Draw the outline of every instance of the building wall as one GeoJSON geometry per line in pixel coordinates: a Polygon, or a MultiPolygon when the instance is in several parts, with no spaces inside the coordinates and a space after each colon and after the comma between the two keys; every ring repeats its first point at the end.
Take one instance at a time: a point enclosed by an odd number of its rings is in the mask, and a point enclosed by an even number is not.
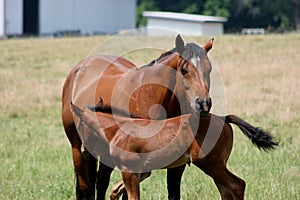
{"type": "MultiPolygon", "coordinates": [[[[39,33],[43,35],[46,34],[52,34],[58,31],[69,31],[80,30],[83,34],[106,33],[115,33],[122,29],[130,29],[135,28],[136,18],[136,0],[40,0],[39,7],[40,5],[39,16],[39,33]]],[[[0,0],[0,36],[4,34],[4,29],[7,35],[21,35],[23,32],[23,0],[0,0]],[[1,6],[3,7],[5,16],[1,17],[1,6]]]]}
{"type": "Polygon", "coordinates": [[[74,9],[76,4],[74,0],[51,0],[53,1],[45,0],[40,0],[40,18],[39,16],[40,24],[40,34],[51,34],[54,32],[64,30],[73,30],[75,29],[74,25],[74,19],[75,13],[74,9]]]}
{"type": "Polygon", "coordinates": [[[23,30],[23,0],[5,0],[5,4],[3,0],[3,2],[5,6],[5,17],[4,21],[5,25],[5,30],[6,34],[15,35],[17,35],[22,34],[23,30]]]}
{"type": "Polygon", "coordinates": [[[40,17],[40,34],[47,34],[58,31],[73,30],[80,30],[83,34],[106,33],[115,33],[121,29],[126,29],[135,28],[136,16],[136,0],[109,0],[111,1],[103,0],[63,0],[65,1],[57,0],[41,0],[40,17]]]}
{"type": "Polygon", "coordinates": [[[0,0],[0,37],[5,35],[5,18],[4,14],[5,14],[4,12],[5,8],[4,10],[5,3],[4,5],[4,0],[0,0]]]}
{"type": "MultiPolygon", "coordinates": [[[[202,35],[202,33],[201,24],[195,22],[183,21],[167,19],[148,18],[147,25],[148,28],[160,28],[168,29],[173,31],[178,32],[185,35],[202,35]]],[[[147,32],[151,35],[166,35],[169,33],[164,31],[160,33],[156,31],[157,33],[153,32],[155,31],[147,32]]]]}
{"type": "Polygon", "coordinates": [[[223,24],[221,23],[203,23],[202,26],[202,31],[203,35],[209,35],[213,36],[218,35],[222,35],[224,31],[223,30],[223,24]]]}

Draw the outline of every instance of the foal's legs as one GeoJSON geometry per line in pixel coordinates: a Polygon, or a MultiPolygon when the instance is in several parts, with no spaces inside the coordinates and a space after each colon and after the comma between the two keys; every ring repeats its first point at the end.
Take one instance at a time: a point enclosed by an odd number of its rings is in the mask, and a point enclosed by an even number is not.
{"type": "Polygon", "coordinates": [[[201,164],[202,163],[194,163],[194,164],[201,169],[208,175],[212,177],[219,190],[222,200],[243,200],[244,198],[244,193],[246,184],[245,184],[244,180],[241,179],[230,172],[223,163],[212,163],[206,162],[201,164]]]}
{"type": "MultiPolygon", "coordinates": [[[[123,193],[122,200],[126,200],[128,199],[127,194],[124,183],[123,181],[119,181],[118,183],[114,185],[111,191],[110,195],[110,199],[113,200],[118,200],[123,193]]],[[[140,182],[141,182],[147,178],[151,175],[151,172],[145,172],[147,173],[142,173],[140,176],[140,182]]]]}
{"type": "Polygon", "coordinates": [[[168,195],[168,199],[171,200],[180,200],[180,186],[182,175],[185,169],[185,165],[186,167],[185,163],[184,165],[174,168],[167,169],[167,181],[168,195]]]}
{"type": "Polygon", "coordinates": [[[118,183],[113,186],[110,194],[110,200],[118,200],[123,193],[123,196],[126,192],[125,186],[123,182],[124,181],[119,181],[118,183]]]}
{"type": "MultiPolygon", "coordinates": [[[[168,189],[168,199],[171,200],[180,200],[180,188],[181,178],[185,168],[185,165],[184,165],[177,167],[168,169],[167,177],[168,189]]],[[[123,181],[121,181],[119,182],[113,186],[110,196],[111,200],[117,200],[123,193],[123,200],[126,200],[126,192],[123,181]]],[[[140,182],[147,178],[151,175],[151,172],[147,173],[142,173],[141,175],[140,182]]]]}
{"type": "Polygon", "coordinates": [[[139,200],[140,198],[140,190],[139,186],[140,178],[140,174],[138,173],[122,172],[122,176],[123,182],[124,182],[128,197],[129,200],[139,200]]]}

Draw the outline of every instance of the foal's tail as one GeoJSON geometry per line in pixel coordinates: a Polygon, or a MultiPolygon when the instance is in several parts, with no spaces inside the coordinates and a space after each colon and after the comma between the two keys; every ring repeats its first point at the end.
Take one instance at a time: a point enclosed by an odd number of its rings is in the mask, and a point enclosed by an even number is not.
{"type": "Polygon", "coordinates": [[[227,123],[231,123],[237,125],[240,129],[251,141],[254,144],[260,149],[262,149],[265,151],[275,149],[275,146],[278,146],[278,142],[274,141],[274,138],[270,133],[263,130],[257,127],[255,127],[238,117],[234,115],[227,115],[225,118],[225,122],[227,123]]]}

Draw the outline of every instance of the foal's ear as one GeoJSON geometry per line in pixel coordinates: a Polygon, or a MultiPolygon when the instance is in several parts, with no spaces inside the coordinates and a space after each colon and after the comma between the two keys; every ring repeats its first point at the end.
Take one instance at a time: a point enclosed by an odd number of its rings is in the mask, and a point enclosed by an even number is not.
{"type": "Polygon", "coordinates": [[[83,112],[83,110],[82,110],[74,104],[71,102],[71,106],[72,110],[77,116],[81,117],[83,112]]]}
{"type": "Polygon", "coordinates": [[[179,35],[181,34],[178,34],[175,41],[175,46],[176,44],[175,50],[180,54],[182,54],[183,53],[185,49],[184,42],[181,36],[179,35]]]}
{"type": "Polygon", "coordinates": [[[213,44],[214,38],[211,38],[203,48],[205,48],[203,49],[207,51],[207,52],[212,48],[213,44]]]}

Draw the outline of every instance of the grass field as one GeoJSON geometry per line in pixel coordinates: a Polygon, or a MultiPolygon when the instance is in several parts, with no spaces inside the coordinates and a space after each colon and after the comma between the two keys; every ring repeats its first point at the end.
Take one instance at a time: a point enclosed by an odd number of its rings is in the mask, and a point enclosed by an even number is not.
{"type": "MultiPolygon", "coordinates": [[[[18,39],[0,40],[0,137],[0,199],[75,199],[75,182],[71,156],[71,149],[62,127],[60,114],[62,85],[66,76],[73,66],[83,58],[98,44],[106,37],[82,38],[60,38],[18,39]]],[[[216,38],[214,46],[210,54],[223,79],[226,93],[226,107],[227,113],[234,113],[254,125],[259,126],[273,133],[280,140],[280,147],[275,151],[268,153],[261,152],[249,143],[248,139],[235,127],[234,147],[228,163],[229,169],[247,182],[245,199],[288,199],[293,200],[300,199],[300,75],[300,35],[231,36],[225,35],[216,38]]],[[[211,179],[194,167],[187,167],[182,180],[182,199],[219,199],[219,194],[211,179]]],[[[141,199],[167,199],[166,180],[166,170],[161,170],[153,173],[150,179],[145,180],[141,185],[141,199]]],[[[147,56],[157,57],[158,55],[148,50],[139,62],[148,62],[147,56]]],[[[116,183],[121,177],[116,169],[110,183],[116,183]]],[[[194,39],[200,44],[204,44],[209,38],[200,37],[194,39]]],[[[156,42],[160,43],[164,40],[158,37],[156,42]]],[[[139,43],[143,43],[143,38],[139,38],[139,43]]]]}

